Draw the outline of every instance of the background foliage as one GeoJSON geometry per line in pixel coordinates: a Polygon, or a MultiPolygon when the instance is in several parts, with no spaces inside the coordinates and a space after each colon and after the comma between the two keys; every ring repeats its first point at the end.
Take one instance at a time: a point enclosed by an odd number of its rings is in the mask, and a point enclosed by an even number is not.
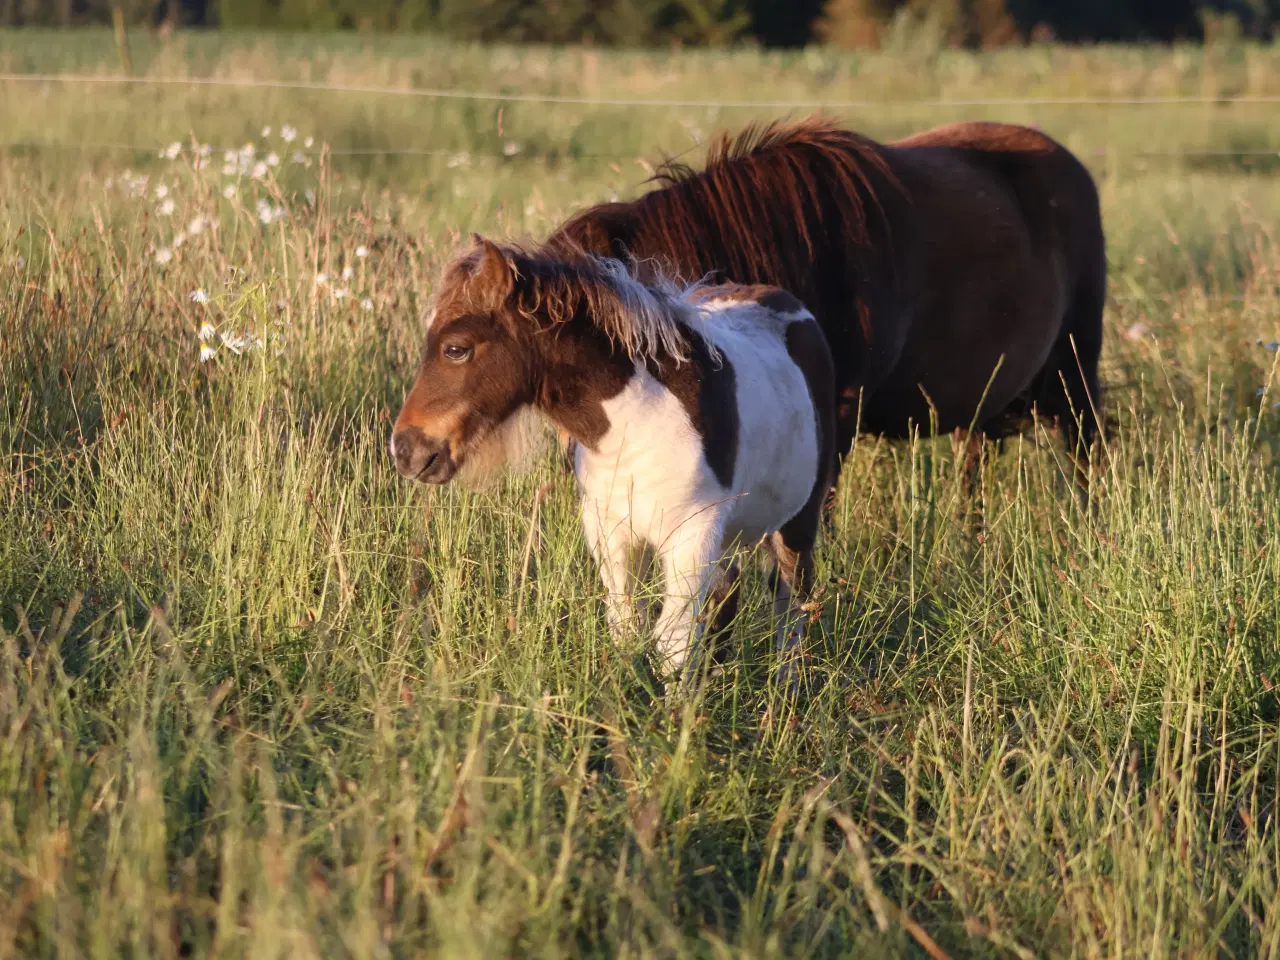
{"type": "Polygon", "coordinates": [[[1280,0],[794,0],[420,0],[0,0],[0,25],[69,25],[107,22],[112,6],[118,6],[135,23],[311,30],[428,31],[463,40],[644,46],[670,43],[712,45],[748,40],[771,46],[796,46],[817,40],[848,47],[875,47],[921,31],[937,45],[996,46],[1036,39],[1083,41],[1216,37],[1223,29],[1269,37],[1280,16],[1280,0]]]}

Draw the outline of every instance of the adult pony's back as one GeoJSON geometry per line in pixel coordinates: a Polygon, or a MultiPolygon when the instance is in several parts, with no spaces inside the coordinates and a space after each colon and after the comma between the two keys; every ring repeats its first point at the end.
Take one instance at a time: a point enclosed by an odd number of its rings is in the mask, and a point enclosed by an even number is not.
{"type": "Polygon", "coordinates": [[[954,123],[885,145],[813,116],[721,138],[701,172],[669,164],[655,177],[661,186],[633,201],[601,204],[576,213],[548,239],[547,245],[654,261],[688,281],[710,274],[723,281],[771,284],[793,292],[814,313],[830,344],[836,365],[839,451],[846,452],[858,430],[902,438],[914,427],[944,431],[974,427],[993,439],[1013,433],[1030,412],[1057,420],[1072,455],[1086,451],[1099,430],[1097,373],[1106,282],[1104,240],[1096,186],[1084,166],[1056,141],[1031,128],[993,123],[954,123]]]}

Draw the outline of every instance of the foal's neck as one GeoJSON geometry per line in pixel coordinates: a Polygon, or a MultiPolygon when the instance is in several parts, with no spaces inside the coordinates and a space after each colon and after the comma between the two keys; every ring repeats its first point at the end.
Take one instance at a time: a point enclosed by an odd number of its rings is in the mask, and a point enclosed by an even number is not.
{"type": "Polygon", "coordinates": [[[549,336],[537,338],[541,355],[535,393],[535,407],[577,442],[592,450],[611,426],[603,408],[604,402],[620,393],[635,372],[635,363],[621,347],[611,342],[608,336],[587,320],[576,318],[553,329],[549,336]]]}

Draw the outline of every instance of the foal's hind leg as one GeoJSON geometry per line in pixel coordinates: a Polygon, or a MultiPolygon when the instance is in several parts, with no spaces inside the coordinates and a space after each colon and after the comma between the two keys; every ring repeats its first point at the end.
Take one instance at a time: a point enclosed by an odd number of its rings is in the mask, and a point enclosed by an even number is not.
{"type": "Polygon", "coordinates": [[[715,663],[722,664],[728,659],[728,637],[739,606],[740,581],[741,571],[739,565],[730,558],[726,558],[719,563],[709,591],[706,606],[700,615],[706,618],[704,640],[713,645],[712,658],[715,663]]]}
{"type": "Polygon", "coordinates": [[[805,614],[800,608],[807,601],[813,582],[813,550],[816,539],[816,518],[803,517],[792,521],[770,536],[768,543],[774,566],[770,576],[771,586],[774,592],[774,614],[777,621],[776,650],[778,661],[778,686],[790,693],[795,691],[799,677],[800,643],[803,635],[805,614]]]}

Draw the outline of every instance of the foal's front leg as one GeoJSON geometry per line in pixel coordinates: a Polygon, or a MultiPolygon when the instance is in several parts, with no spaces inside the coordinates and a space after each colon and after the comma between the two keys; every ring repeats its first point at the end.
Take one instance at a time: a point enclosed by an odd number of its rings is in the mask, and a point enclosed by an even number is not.
{"type": "Polygon", "coordinates": [[[655,628],[655,644],[664,674],[669,678],[677,680],[697,669],[700,644],[705,628],[702,618],[709,591],[714,581],[723,546],[720,524],[713,522],[677,530],[665,545],[659,546],[665,582],[662,613],[655,628]]]}
{"type": "Polygon", "coordinates": [[[611,632],[617,640],[638,629],[639,619],[632,594],[639,578],[639,562],[643,555],[642,545],[634,535],[626,519],[615,518],[603,512],[601,505],[592,500],[585,500],[582,509],[584,535],[591,553],[599,568],[601,579],[606,591],[606,613],[611,632]]]}

